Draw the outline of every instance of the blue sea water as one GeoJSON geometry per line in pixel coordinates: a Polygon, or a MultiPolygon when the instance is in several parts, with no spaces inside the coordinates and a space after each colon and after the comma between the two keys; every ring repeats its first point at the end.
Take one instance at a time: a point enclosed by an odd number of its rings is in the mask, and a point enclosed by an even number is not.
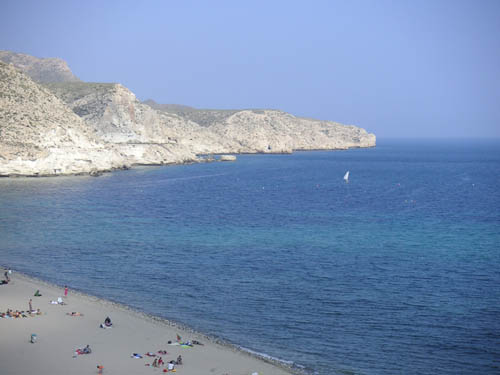
{"type": "Polygon", "coordinates": [[[500,142],[481,140],[381,140],[376,148],[329,152],[299,152],[292,155],[240,155],[237,162],[141,168],[107,174],[99,178],[80,177],[0,179],[0,263],[24,273],[125,304],[162,317],[173,319],[251,350],[296,363],[317,374],[500,374],[500,142]],[[350,181],[347,185],[341,177],[350,169],[350,181]]]}

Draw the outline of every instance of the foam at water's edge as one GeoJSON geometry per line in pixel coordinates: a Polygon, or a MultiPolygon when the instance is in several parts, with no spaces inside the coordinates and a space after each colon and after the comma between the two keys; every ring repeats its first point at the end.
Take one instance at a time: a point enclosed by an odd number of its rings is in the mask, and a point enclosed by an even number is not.
{"type": "Polygon", "coordinates": [[[286,360],[271,356],[267,354],[259,352],[241,346],[237,346],[241,351],[246,352],[253,356],[266,361],[274,364],[278,363],[288,368],[299,370],[303,374],[309,374],[312,372],[307,370],[305,366],[298,364],[293,361],[286,360]]]}

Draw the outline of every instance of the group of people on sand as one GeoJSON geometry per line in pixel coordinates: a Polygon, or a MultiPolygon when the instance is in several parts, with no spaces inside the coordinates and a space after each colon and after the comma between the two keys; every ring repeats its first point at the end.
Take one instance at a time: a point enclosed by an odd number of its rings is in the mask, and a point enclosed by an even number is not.
{"type": "MultiPolygon", "coordinates": [[[[170,371],[175,370],[175,366],[177,365],[181,365],[183,364],[181,355],[177,356],[177,360],[173,360],[169,361],[166,365],[167,366],[166,370],[170,371]]],[[[165,362],[163,361],[162,357],[158,357],[160,358],[155,358],[151,366],[154,367],[159,368],[157,367],[165,366],[165,362]]]]}
{"type": "MultiPolygon", "coordinates": [[[[33,301],[30,297],[28,304],[28,310],[26,311],[13,310],[9,308],[6,312],[0,312],[0,318],[25,318],[34,314],[38,315],[42,314],[40,309],[33,309],[33,301]]],[[[150,366],[157,368],[164,367],[163,372],[168,372],[170,371],[175,372],[175,366],[183,365],[183,360],[181,355],[178,356],[176,360],[171,360],[166,364],[161,356],[157,357],[151,353],[151,355],[156,357],[150,366]]],[[[177,336],[176,345],[186,345],[190,346],[197,345],[203,345],[203,344],[195,340],[184,342],[178,334],[177,336]]],[[[84,346],[86,347],[75,349],[75,355],[91,354],[92,351],[89,345],[84,346]]],[[[102,328],[110,328],[114,325],[108,315],[100,326],[102,328]]],[[[0,283],[4,284],[8,284],[11,280],[9,276],[13,271],[7,270],[4,272],[5,280],[1,280],[0,283]]],[[[83,313],[75,312],[65,314],[72,316],[83,316],[83,313]]],[[[68,287],[64,286],[64,297],[67,297],[68,293],[68,287]]],[[[40,290],[36,290],[34,296],[38,297],[42,296],[40,290]]],[[[167,351],[163,350],[158,352],[158,354],[167,355],[167,351]]],[[[57,304],[65,304],[59,296],[57,304]]],[[[98,365],[98,370],[102,373],[103,367],[98,365]]],[[[141,358],[143,357],[137,354],[136,358],[141,358]]],[[[169,341],[170,345],[173,342],[169,341]]],[[[53,303],[56,301],[50,301],[53,303]]]]}
{"type": "Polygon", "coordinates": [[[41,315],[42,313],[40,309],[36,309],[36,310],[31,309],[28,311],[21,311],[17,310],[7,309],[7,311],[5,312],[0,312],[0,318],[26,318],[29,316],[37,315],[41,315]]]}

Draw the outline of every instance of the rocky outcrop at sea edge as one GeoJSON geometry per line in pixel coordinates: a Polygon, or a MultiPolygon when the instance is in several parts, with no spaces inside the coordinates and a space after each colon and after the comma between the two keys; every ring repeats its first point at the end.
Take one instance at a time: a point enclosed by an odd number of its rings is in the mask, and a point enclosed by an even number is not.
{"type": "Polygon", "coordinates": [[[117,83],[88,83],[79,81],[71,72],[65,63],[49,64],[50,68],[38,68],[47,65],[47,59],[39,59],[26,55],[8,53],[0,54],[0,58],[8,59],[11,65],[1,65],[0,89],[0,175],[52,175],[74,173],[88,173],[139,164],[145,165],[194,162],[212,160],[205,155],[248,153],[289,153],[295,150],[342,149],[353,147],[375,147],[375,136],[358,127],[342,125],[334,122],[300,118],[284,112],[275,110],[204,110],[178,105],[162,105],[150,100],[142,104],[129,89],[117,83]],[[39,81],[44,83],[44,87],[15,69],[23,70],[39,81]]]}
{"type": "Polygon", "coordinates": [[[220,110],[200,109],[184,106],[158,104],[151,100],[144,102],[165,113],[173,113],[187,120],[192,121],[216,134],[223,144],[224,153],[290,153],[297,150],[327,150],[344,149],[356,147],[375,147],[376,139],[375,135],[368,133],[363,129],[355,126],[348,126],[333,122],[296,117],[288,113],[276,110],[257,109],[239,110],[220,110]]]}

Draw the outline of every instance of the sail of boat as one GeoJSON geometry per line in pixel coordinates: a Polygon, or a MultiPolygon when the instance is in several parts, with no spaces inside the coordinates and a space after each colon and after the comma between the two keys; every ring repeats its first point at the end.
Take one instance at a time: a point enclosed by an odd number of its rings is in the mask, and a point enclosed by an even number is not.
{"type": "Polygon", "coordinates": [[[349,171],[347,171],[344,176],[343,178],[347,184],[349,181],[349,171]]]}

